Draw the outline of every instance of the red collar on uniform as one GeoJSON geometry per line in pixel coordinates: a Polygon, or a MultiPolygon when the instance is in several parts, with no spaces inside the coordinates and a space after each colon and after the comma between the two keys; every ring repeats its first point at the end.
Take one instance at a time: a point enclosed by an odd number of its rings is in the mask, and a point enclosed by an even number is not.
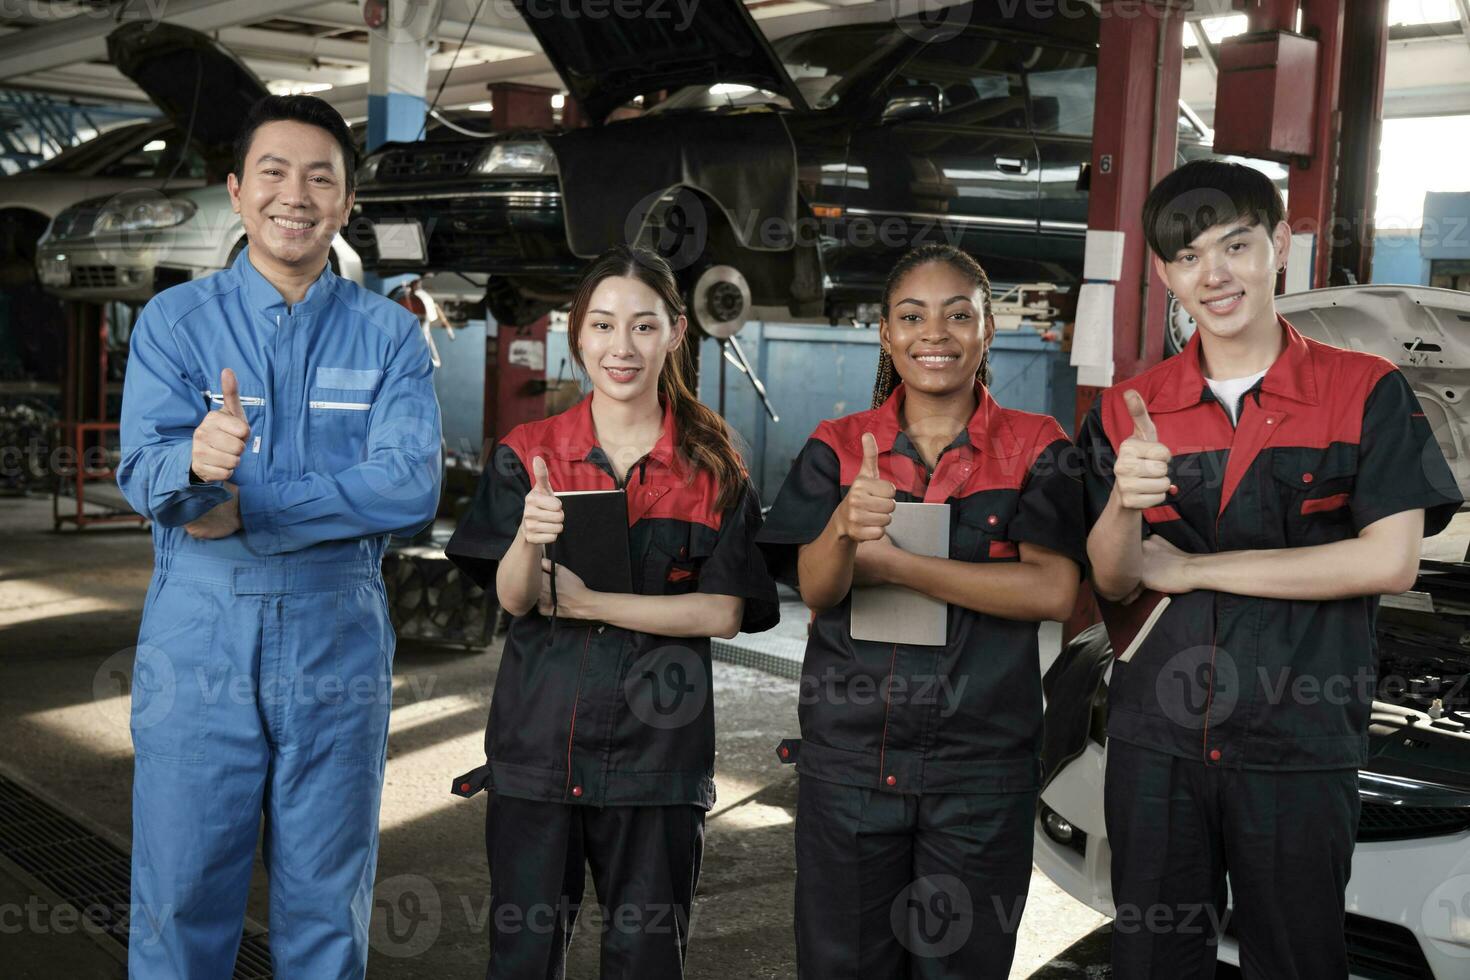
{"type": "MultiPolygon", "coordinates": [[[[977,449],[999,458],[1011,457],[1021,451],[1021,445],[1004,413],[983,384],[976,380],[977,407],[966,426],[970,444],[977,449]]],[[[905,386],[901,381],[877,410],[872,430],[880,453],[891,452],[900,429],[900,411],[905,395],[905,386]]]]}
{"type": "MultiPolygon", "coordinates": [[[[597,435],[591,409],[593,395],[589,393],[575,405],[557,417],[558,422],[555,445],[551,452],[557,458],[565,460],[585,460],[593,449],[598,447],[597,435]]],[[[677,427],[672,409],[665,399],[661,399],[663,414],[660,436],[648,456],[672,467],[676,457],[677,427]]]]}
{"type": "MultiPolygon", "coordinates": [[[[1267,371],[1261,383],[1262,391],[1310,405],[1319,403],[1312,354],[1306,341],[1285,318],[1277,313],[1277,322],[1285,333],[1286,345],[1267,371]]],[[[1148,401],[1149,411],[1169,412],[1189,407],[1201,402],[1207,384],[1200,365],[1201,333],[1197,330],[1184,349],[1167,363],[1175,365],[1170,377],[1148,401]]]]}

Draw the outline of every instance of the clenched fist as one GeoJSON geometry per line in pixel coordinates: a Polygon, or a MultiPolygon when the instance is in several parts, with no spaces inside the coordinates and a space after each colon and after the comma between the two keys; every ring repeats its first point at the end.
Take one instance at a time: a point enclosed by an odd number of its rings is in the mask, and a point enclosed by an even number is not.
{"type": "Polygon", "coordinates": [[[1123,508],[1140,511],[1163,504],[1167,499],[1170,482],[1167,469],[1172,456],[1168,447],[1157,440],[1157,432],[1148,414],[1143,398],[1136,390],[1124,391],[1124,399],[1134,424],[1134,432],[1120,445],[1113,469],[1115,481],[1113,492],[1123,508]]]}
{"type": "Polygon", "coordinates": [[[220,381],[224,408],[209,412],[194,431],[192,443],[191,471],[201,482],[229,481],[238,465],[251,431],[240,402],[236,376],[230,368],[222,369],[220,381]]]}
{"type": "Polygon", "coordinates": [[[881,478],[878,463],[878,451],[875,437],[870,433],[863,433],[863,461],[859,472],[835,514],[839,533],[850,540],[860,542],[877,540],[883,537],[894,513],[896,489],[892,483],[881,478]]]}
{"type": "Polygon", "coordinates": [[[544,460],[538,456],[533,458],[534,483],[525,498],[521,527],[524,540],[530,544],[545,545],[555,541],[563,529],[564,516],[562,503],[554,494],[544,460]]]}

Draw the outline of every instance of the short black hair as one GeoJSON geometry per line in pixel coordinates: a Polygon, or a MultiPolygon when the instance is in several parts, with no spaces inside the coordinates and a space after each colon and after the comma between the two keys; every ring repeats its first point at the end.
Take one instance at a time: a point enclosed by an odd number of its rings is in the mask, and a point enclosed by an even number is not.
{"type": "Polygon", "coordinates": [[[1185,164],[1164,177],[1151,190],[1145,202],[1142,217],[1145,237],[1151,250],[1164,261],[1170,261],[1208,228],[1244,221],[1248,226],[1264,225],[1270,233],[1285,216],[1285,208],[1278,188],[1264,173],[1242,164],[1220,160],[1197,160],[1185,164]]]}
{"type": "Polygon", "coordinates": [[[251,108],[243,125],[234,142],[234,172],[238,180],[243,177],[246,160],[256,130],[263,125],[275,121],[295,121],[319,127],[335,138],[341,148],[344,164],[346,189],[350,194],[355,187],[356,152],[350,129],[340,113],[324,100],[310,95],[268,95],[258,100],[251,108]]]}

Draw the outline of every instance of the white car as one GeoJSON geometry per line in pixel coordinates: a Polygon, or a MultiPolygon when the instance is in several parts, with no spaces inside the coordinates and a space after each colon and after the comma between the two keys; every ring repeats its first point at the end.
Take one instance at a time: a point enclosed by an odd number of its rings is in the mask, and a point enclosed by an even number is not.
{"type": "MultiPolygon", "coordinates": [[[[37,246],[37,273],[44,289],[64,299],[99,301],[146,301],[162,289],[227,268],[246,244],[244,225],[232,209],[225,184],[214,185],[176,192],[136,191],[85,201],[64,210],[51,224],[37,246]]],[[[363,271],[357,252],[338,234],[328,258],[335,272],[361,284],[363,271]]]]}
{"type": "MultiPolygon", "coordinates": [[[[231,208],[223,177],[233,167],[233,142],[251,107],[268,92],[265,85],[238,59],[211,37],[176,24],[133,22],[115,29],[107,39],[109,61],[146,93],[177,131],[188,134],[208,184],[159,181],[156,186],[119,189],[75,203],[54,215],[36,248],[37,276],[45,290],[65,299],[100,301],[146,301],[161,289],[226,268],[246,243],[243,226],[231,208]]],[[[363,269],[356,253],[339,235],[329,258],[338,273],[360,283],[363,269]]]]}
{"type": "MultiPolygon", "coordinates": [[[[1370,761],[1360,769],[1361,818],[1346,899],[1349,960],[1354,980],[1462,980],[1470,976],[1470,565],[1464,561],[1470,538],[1470,510],[1462,510],[1446,531],[1425,542],[1420,577],[1412,591],[1382,598],[1378,619],[1379,672],[1370,728],[1370,761]]],[[[1470,393],[1470,293],[1414,286],[1364,285],[1320,290],[1278,297],[1277,307],[1303,335],[1337,346],[1376,353],[1398,364],[1415,389],[1462,492],[1470,499],[1470,413],[1458,406],[1470,393]]],[[[1110,851],[1103,818],[1106,701],[1113,654],[1101,626],[1094,626],[1070,642],[1046,673],[1046,731],[1043,755],[1048,776],[1039,807],[1034,861],[1063,890],[1105,915],[1115,914],[1110,891],[1110,851]]],[[[1219,959],[1238,965],[1239,948],[1227,925],[1219,959]]]]}

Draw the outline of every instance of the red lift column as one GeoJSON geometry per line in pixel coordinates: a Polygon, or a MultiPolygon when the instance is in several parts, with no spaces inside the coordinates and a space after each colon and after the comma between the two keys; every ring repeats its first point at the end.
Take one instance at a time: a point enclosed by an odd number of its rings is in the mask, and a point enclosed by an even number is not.
{"type": "MultiPolygon", "coordinates": [[[[1108,330],[1112,338],[1112,383],[1125,379],[1163,360],[1166,287],[1153,272],[1142,227],[1141,208],[1152,185],[1176,165],[1184,5],[1166,0],[1103,0],[1100,12],[1100,43],[1089,188],[1088,241],[1084,273],[1090,287],[1112,287],[1111,302],[1078,317],[1073,344],[1087,331],[1108,330]]],[[[1083,589],[1077,609],[1064,626],[1064,641],[1098,619],[1090,590],[1083,589]]],[[[1103,388],[1100,384],[1078,385],[1076,423],[1080,425],[1103,388]]]]}

